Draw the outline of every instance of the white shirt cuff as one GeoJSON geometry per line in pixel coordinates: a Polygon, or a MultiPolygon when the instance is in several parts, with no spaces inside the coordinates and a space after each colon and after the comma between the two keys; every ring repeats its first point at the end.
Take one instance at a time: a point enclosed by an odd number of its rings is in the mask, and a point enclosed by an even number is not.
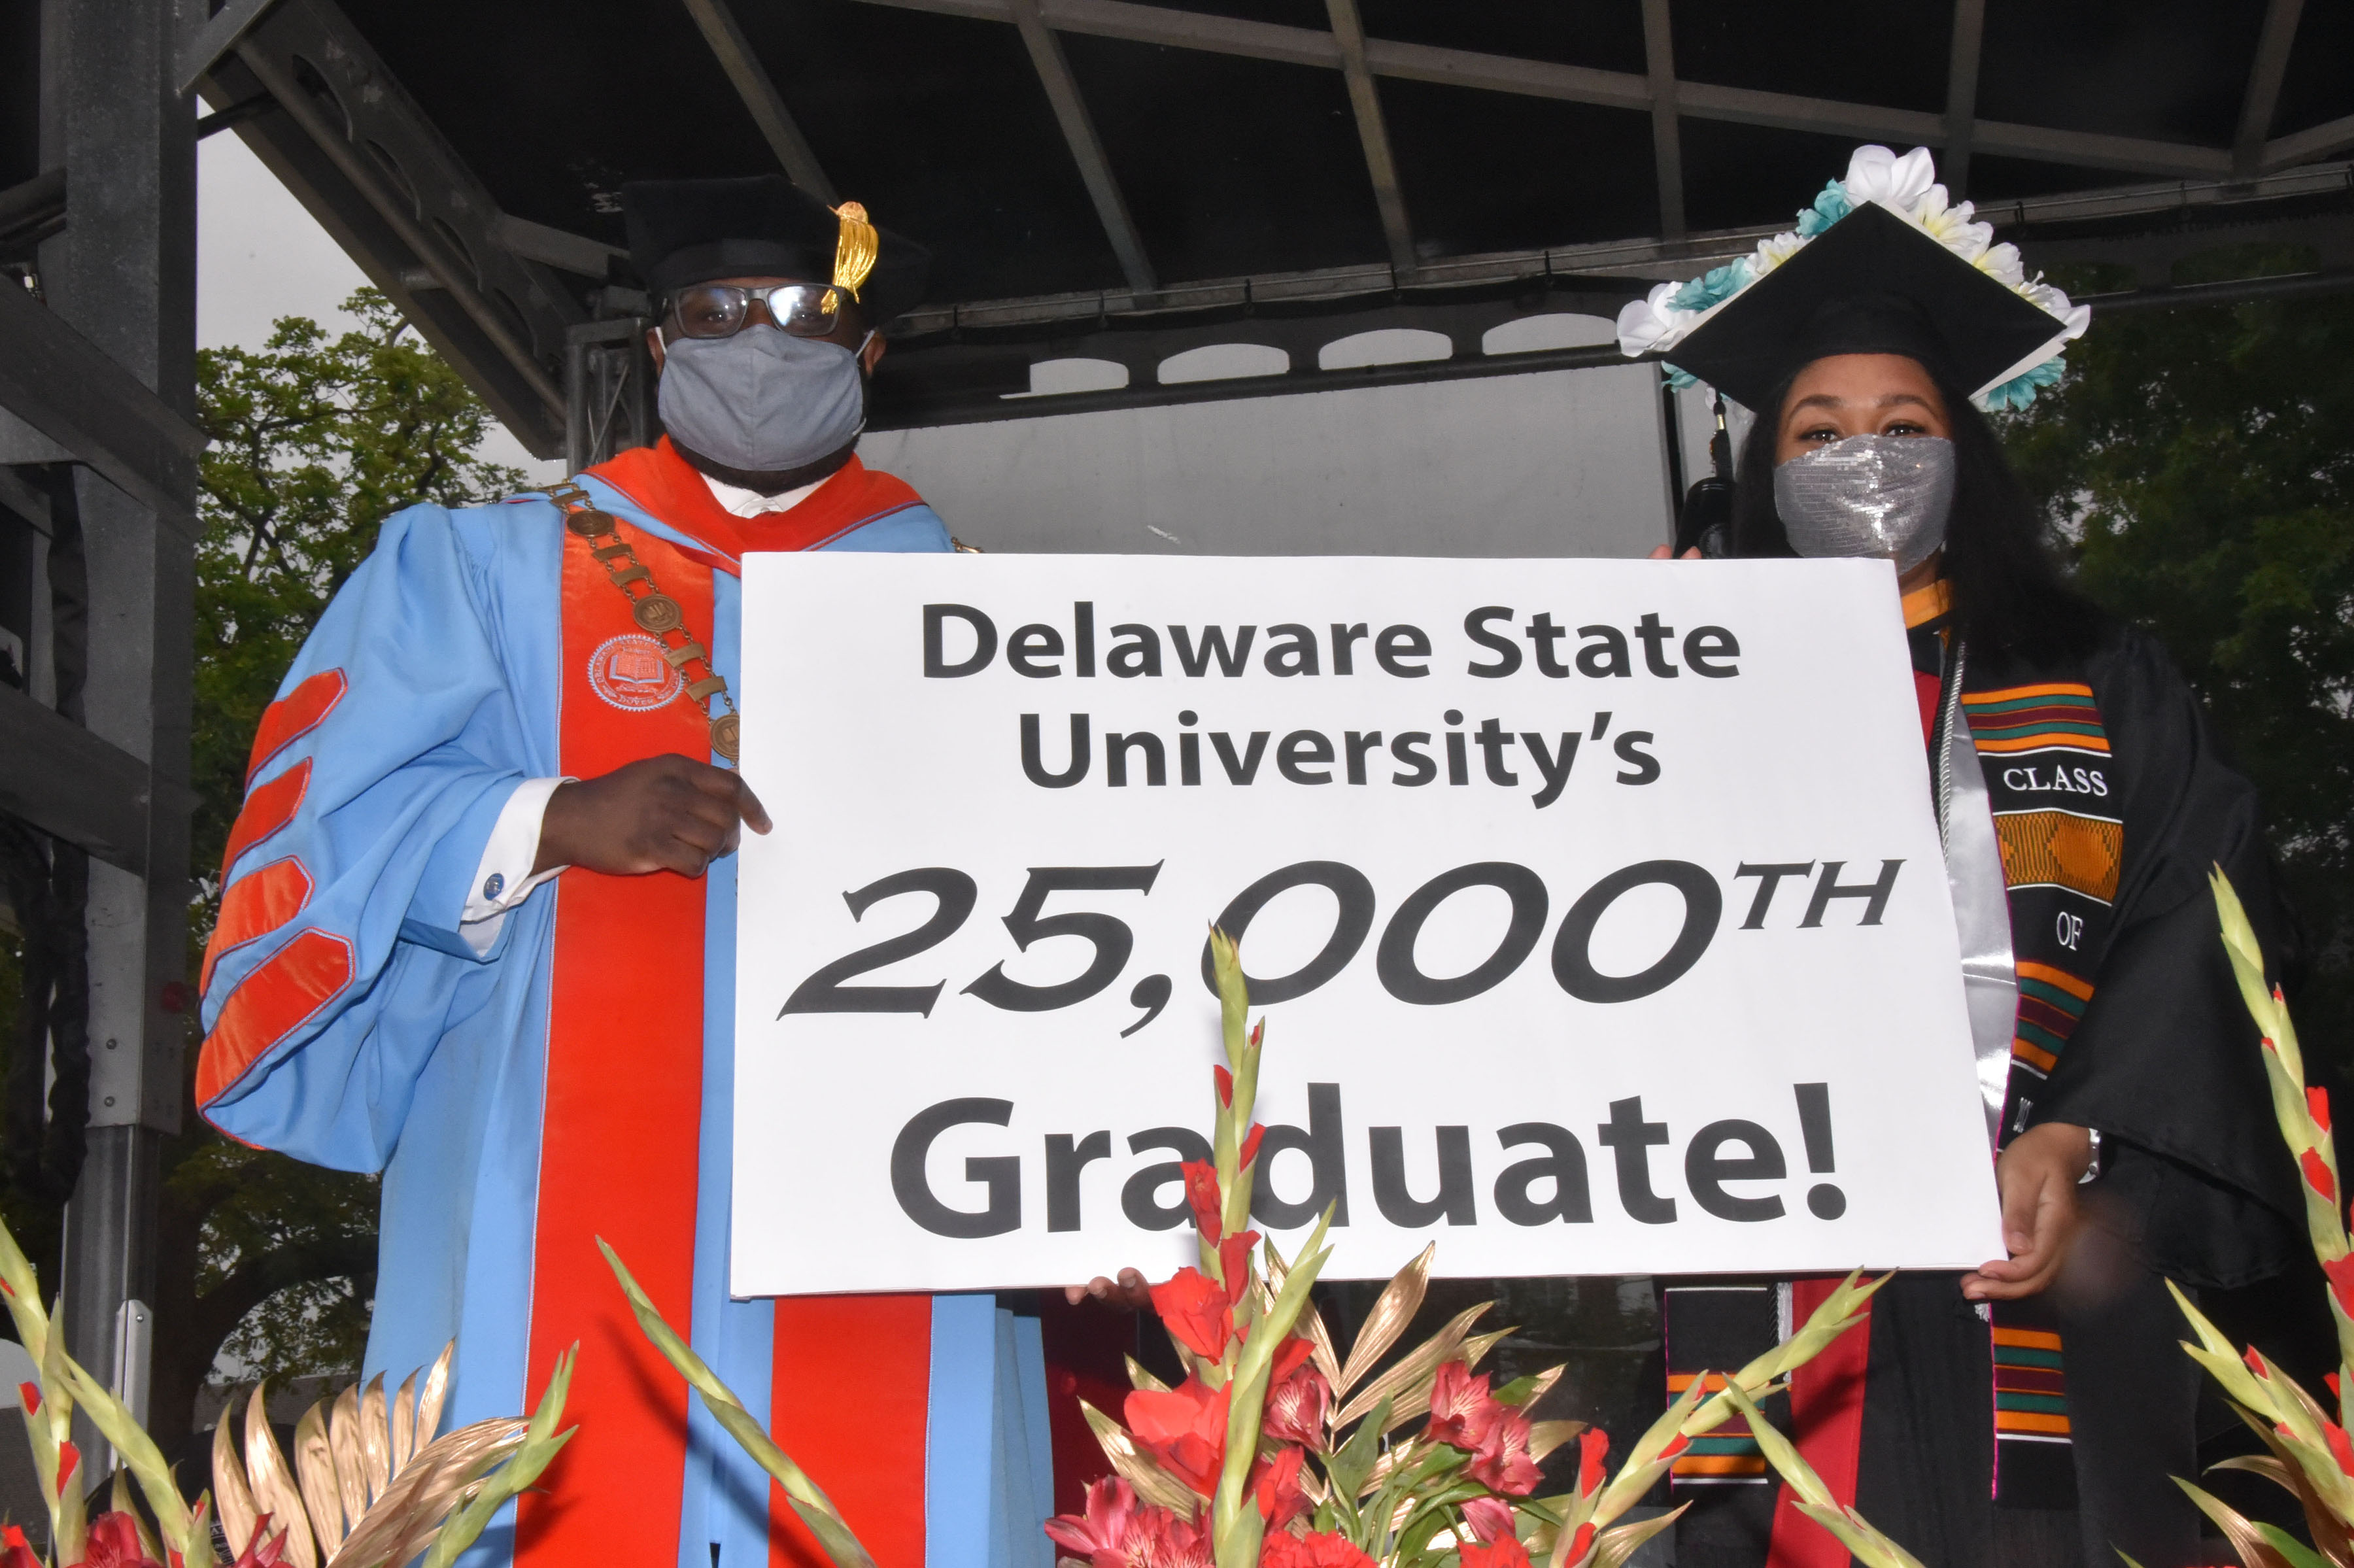
{"type": "Polygon", "coordinates": [[[555,789],[570,780],[560,777],[525,779],[511,795],[492,830],[460,916],[460,934],[477,956],[487,954],[497,938],[507,912],[523,902],[534,890],[568,868],[560,866],[534,874],[545,812],[555,789]]]}

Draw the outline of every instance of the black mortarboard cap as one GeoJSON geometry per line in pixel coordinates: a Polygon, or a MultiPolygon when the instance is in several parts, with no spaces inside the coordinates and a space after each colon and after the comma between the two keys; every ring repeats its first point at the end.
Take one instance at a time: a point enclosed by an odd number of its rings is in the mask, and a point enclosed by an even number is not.
{"type": "Polygon", "coordinates": [[[1837,354],[1891,353],[1914,357],[1973,394],[2035,362],[2040,351],[2055,346],[2064,323],[1914,226],[1873,203],[1865,203],[1837,221],[1766,275],[1731,300],[1664,355],[1669,362],[1748,408],[1763,409],[1782,383],[1812,360],[1837,354]]]}
{"type": "MultiPolygon", "coordinates": [[[[748,177],[636,181],[623,185],[621,197],[631,263],[649,289],[659,296],[692,283],[736,276],[779,276],[832,282],[843,221],[824,202],[777,175],[748,177]]],[[[879,324],[922,301],[930,255],[921,245],[888,230],[877,229],[879,246],[873,269],[857,291],[869,324],[879,324]]]]}

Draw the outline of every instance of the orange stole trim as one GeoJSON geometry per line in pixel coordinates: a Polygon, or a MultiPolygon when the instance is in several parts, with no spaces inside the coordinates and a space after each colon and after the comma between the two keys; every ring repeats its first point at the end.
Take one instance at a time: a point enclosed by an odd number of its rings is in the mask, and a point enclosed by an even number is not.
{"type": "Polygon", "coordinates": [[[2072,750],[2104,756],[2111,755],[2111,748],[2104,736],[2066,734],[2032,735],[2021,737],[1983,737],[1973,734],[1975,750],[1990,755],[2006,755],[2045,750],[2072,750]]]}
{"type": "Polygon", "coordinates": [[[2032,960],[2022,960],[2016,965],[2018,975],[2044,982],[2075,996],[2080,1000],[2089,1001],[2094,992],[2094,986],[2062,969],[2032,960]]]}
{"type": "Polygon", "coordinates": [[[260,1058],[349,984],[354,971],[353,946],[345,938],[315,928],[302,931],[249,974],[230,994],[201,1051],[195,1094],[198,1107],[207,1106],[228,1091],[260,1058]]]}
{"type": "Polygon", "coordinates": [[[312,771],[312,759],[306,757],[275,779],[251,789],[231,830],[220,870],[225,883],[230,870],[243,854],[289,824],[301,806],[312,771]]]}
{"type": "Polygon", "coordinates": [[[313,880],[299,858],[290,856],[266,864],[230,885],[225,892],[200,971],[199,996],[208,992],[217,961],[228,953],[282,927],[305,908],[313,890],[313,880]]]}
{"type": "Polygon", "coordinates": [[[1949,613],[1952,592],[1950,583],[1941,577],[1901,596],[1901,608],[1907,630],[1914,628],[1949,613]]]}
{"type": "MultiPolygon", "coordinates": [[[[557,1357],[578,1340],[581,1348],[566,1414],[580,1429],[535,1490],[522,1499],[516,1535],[517,1568],[598,1568],[611,1563],[665,1564],[677,1561],[689,1391],[642,1336],[594,1243],[608,1241],[673,1325],[690,1334],[704,1038],[705,884],[670,873],[613,877],[576,868],[558,878],[525,1401],[535,1404],[557,1357]]],[[[650,710],[621,710],[599,698],[586,678],[592,653],[607,638],[635,630],[628,601],[591,557],[588,543],[567,533],[564,548],[560,759],[564,773],[589,779],[665,751],[707,759],[706,725],[695,705],[681,699],[650,710]]],[[[708,633],[713,613],[712,575],[659,539],[630,527],[631,541],[662,590],[681,603],[688,625],[708,633]]]]}
{"type": "Polygon", "coordinates": [[[343,698],[348,684],[340,667],[310,676],[286,695],[269,705],[258,727],[245,776],[248,782],[272,758],[323,722],[343,698]]]}
{"type": "MultiPolygon", "coordinates": [[[[881,1568],[923,1568],[926,1543],[925,1474],[932,1304],[928,1295],[790,1297],[776,1300],[770,1431],[780,1447],[795,1458],[832,1501],[881,1568]]],[[[830,1568],[830,1560],[784,1498],[781,1487],[770,1489],[770,1568],[830,1568]]]]}
{"type": "Polygon", "coordinates": [[[746,518],[726,511],[718,503],[702,474],[683,458],[665,436],[654,447],[631,449],[586,471],[624,493],[648,513],[725,554],[730,563],[753,551],[793,552],[815,547],[878,515],[922,503],[916,490],[895,476],[868,469],[854,456],[799,504],[785,512],[746,518]]]}

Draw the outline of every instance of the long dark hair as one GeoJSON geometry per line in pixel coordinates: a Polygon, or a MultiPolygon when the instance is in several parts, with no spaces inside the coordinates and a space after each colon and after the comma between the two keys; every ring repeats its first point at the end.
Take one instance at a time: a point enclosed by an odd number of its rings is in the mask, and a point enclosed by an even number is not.
{"type": "MultiPolygon", "coordinates": [[[[1933,365],[1927,367],[1946,408],[1956,450],[1956,488],[1944,553],[1943,576],[1951,588],[1954,623],[1972,648],[2033,660],[2085,653],[2099,641],[2109,624],[2104,614],[2068,582],[2046,542],[2044,518],[2010,469],[1993,429],[1967,396],[1933,365]]],[[[1779,421],[1797,372],[1776,388],[1745,439],[1736,469],[1731,552],[1735,556],[1787,556],[1795,555],[1776,508],[1773,474],[1779,421]]]]}

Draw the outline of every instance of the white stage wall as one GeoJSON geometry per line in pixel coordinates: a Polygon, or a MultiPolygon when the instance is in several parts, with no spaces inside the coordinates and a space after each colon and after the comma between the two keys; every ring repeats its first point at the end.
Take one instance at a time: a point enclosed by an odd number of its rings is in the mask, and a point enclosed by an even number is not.
{"type": "Polygon", "coordinates": [[[1638,557],[1669,537],[1671,521],[1658,370],[1644,365],[1474,378],[875,432],[860,448],[867,463],[902,476],[924,493],[960,539],[994,552],[1638,557]]]}

